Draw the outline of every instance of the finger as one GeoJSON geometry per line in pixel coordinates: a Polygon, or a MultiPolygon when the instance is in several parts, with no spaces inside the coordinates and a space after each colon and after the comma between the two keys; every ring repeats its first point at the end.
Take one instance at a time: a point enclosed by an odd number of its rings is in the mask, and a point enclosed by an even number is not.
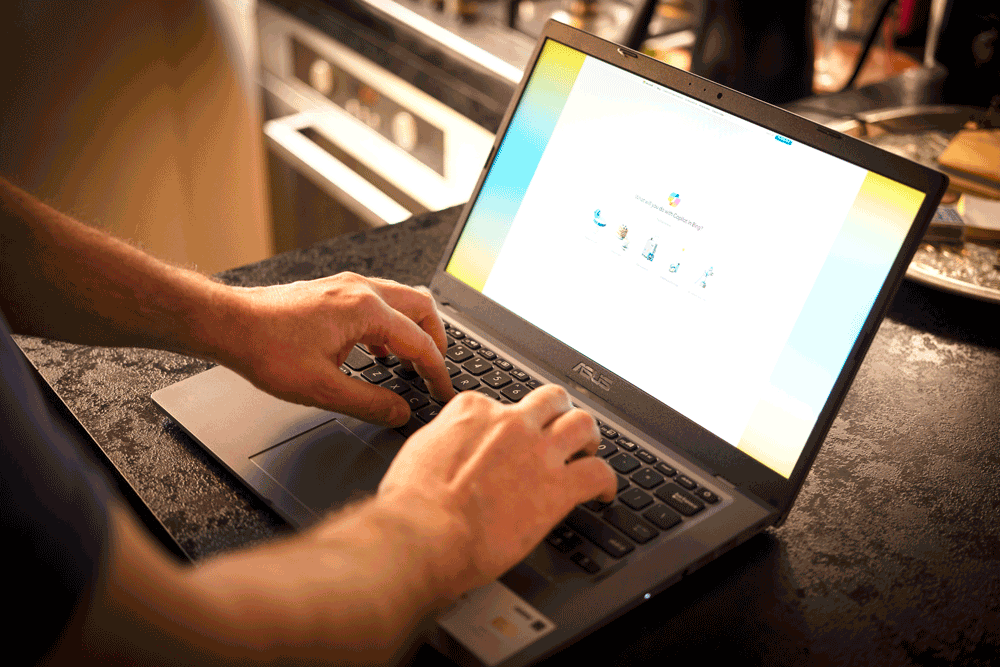
{"type": "Polygon", "coordinates": [[[525,412],[527,418],[539,428],[545,428],[558,417],[569,411],[572,407],[568,394],[563,388],[556,385],[545,385],[531,392],[518,404],[518,408],[525,412]]]}
{"type": "Polygon", "coordinates": [[[592,457],[585,457],[567,464],[567,472],[569,476],[568,488],[574,490],[570,498],[573,502],[570,506],[597,498],[605,502],[609,502],[613,500],[617,491],[617,479],[612,469],[603,459],[592,457]]]}
{"type": "Polygon", "coordinates": [[[371,423],[387,425],[394,427],[402,426],[408,422],[411,416],[408,403],[396,393],[388,389],[371,384],[358,378],[348,378],[338,371],[333,376],[340,376],[333,381],[327,407],[371,423]]]}
{"type": "Polygon", "coordinates": [[[404,314],[430,335],[436,346],[443,356],[447,349],[447,339],[443,323],[437,310],[436,304],[429,290],[424,287],[411,287],[385,279],[372,279],[372,283],[380,297],[393,308],[404,314]]]}
{"type": "Polygon", "coordinates": [[[388,346],[402,361],[411,363],[413,367],[427,382],[433,396],[439,401],[446,402],[453,397],[454,391],[441,354],[429,335],[413,321],[383,301],[379,312],[375,316],[377,323],[373,323],[362,342],[370,346],[388,346]]]}
{"type": "Polygon", "coordinates": [[[548,427],[553,441],[553,449],[556,455],[562,457],[562,460],[580,455],[594,456],[600,443],[601,437],[595,421],[592,416],[580,409],[573,409],[557,417],[548,427]]]}
{"type": "Polygon", "coordinates": [[[390,352],[386,347],[377,345],[372,345],[369,350],[371,354],[377,358],[384,358],[389,356],[390,352]]]}

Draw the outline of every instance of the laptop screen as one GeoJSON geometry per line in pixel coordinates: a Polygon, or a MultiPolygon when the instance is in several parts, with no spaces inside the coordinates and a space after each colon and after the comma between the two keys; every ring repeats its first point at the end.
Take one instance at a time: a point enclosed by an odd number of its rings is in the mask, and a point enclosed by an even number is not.
{"type": "Polygon", "coordinates": [[[791,473],[924,198],[923,193],[747,121],[550,39],[546,42],[445,270],[451,275],[601,365],[786,478],[791,473]]]}

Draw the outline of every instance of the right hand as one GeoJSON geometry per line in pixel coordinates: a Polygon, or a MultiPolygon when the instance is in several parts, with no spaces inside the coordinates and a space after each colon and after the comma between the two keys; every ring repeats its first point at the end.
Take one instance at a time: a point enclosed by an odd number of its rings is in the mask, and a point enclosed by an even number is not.
{"type": "Polygon", "coordinates": [[[435,420],[412,435],[392,463],[379,488],[376,502],[409,508],[419,524],[421,514],[426,514],[428,525],[449,526],[448,535],[461,536],[442,550],[435,577],[456,595],[489,582],[524,558],[576,504],[598,497],[610,501],[616,492],[616,477],[605,461],[594,456],[601,438],[593,417],[573,407],[564,388],[549,384],[531,392],[518,405],[504,405],[475,392],[463,392],[453,399],[435,420]]]}

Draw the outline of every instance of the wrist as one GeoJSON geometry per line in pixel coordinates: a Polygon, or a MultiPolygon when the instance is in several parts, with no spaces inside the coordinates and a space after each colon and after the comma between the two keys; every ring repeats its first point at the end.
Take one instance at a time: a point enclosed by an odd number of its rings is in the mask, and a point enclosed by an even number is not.
{"type": "Polygon", "coordinates": [[[250,326],[252,319],[252,301],[247,289],[218,283],[200,276],[196,279],[201,283],[196,290],[197,294],[188,317],[186,330],[188,334],[182,351],[232,367],[247,365],[246,355],[254,349],[250,326]]]}
{"type": "Polygon", "coordinates": [[[415,587],[411,594],[417,599],[423,599],[429,606],[449,603],[477,583],[470,558],[472,538],[469,526],[455,514],[413,493],[409,498],[395,493],[391,496],[377,495],[370,504],[371,520],[379,534],[379,543],[392,546],[398,556],[398,562],[407,564],[409,579],[415,587]]]}

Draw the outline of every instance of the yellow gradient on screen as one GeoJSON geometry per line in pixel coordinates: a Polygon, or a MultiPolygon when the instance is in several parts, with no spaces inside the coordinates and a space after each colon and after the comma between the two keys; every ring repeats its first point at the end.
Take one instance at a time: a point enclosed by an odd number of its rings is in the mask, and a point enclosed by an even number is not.
{"type": "Polygon", "coordinates": [[[495,159],[445,271],[474,288],[482,292],[502,245],[509,231],[532,178],[550,139],[586,57],[583,53],[552,40],[547,40],[495,159]]]}
{"type": "Polygon", "coordinates": [[[864,180],[826,261],[753,412],[738,445],[740,449],[786,478],[790,476],[847,357],[924,200],[924,193],[870,171],[864,180]]]}

